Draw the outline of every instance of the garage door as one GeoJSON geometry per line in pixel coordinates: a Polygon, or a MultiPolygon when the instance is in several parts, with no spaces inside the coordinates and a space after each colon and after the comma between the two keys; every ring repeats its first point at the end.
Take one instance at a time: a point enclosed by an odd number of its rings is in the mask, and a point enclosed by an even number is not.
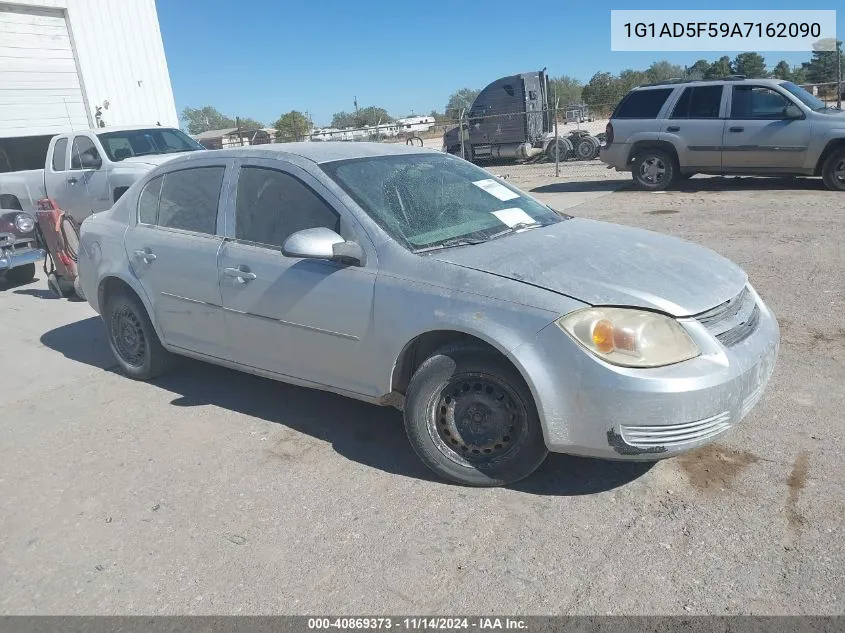
{"type": "Polygon", "coordinates": [[[76,129],[90,127],[65,16],[62,11],[17,7],[13,7],[0,2],[0,137],[24,136],[50,134],[68,130],[71,125],[76,129]]]}

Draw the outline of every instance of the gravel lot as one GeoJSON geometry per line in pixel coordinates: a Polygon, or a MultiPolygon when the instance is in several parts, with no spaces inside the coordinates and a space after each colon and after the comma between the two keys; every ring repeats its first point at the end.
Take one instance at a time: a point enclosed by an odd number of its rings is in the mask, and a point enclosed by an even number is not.
{"type": "Polygon", "coordinates": [[[845,612],[845,479],[842,475],[845,365],[845,196],[824,191],[816,180],[693,178],[678,191],[653,194],[625,190],[628,180],[593,163],[553,179],[554,165],[490,168],[548,202],[573,214],[649,228],[700,242],[741,264],[781,322],[782,344],[778,367],[760,404],[726,440],[693,454],[651,465],[633,465],[553,455],[536,476],[511,489],[468,489],[433,481],[406,441],[399,412],[193,362],[149,385],[115,374],[100,321],[86,304],[50,298],[44,281],[0,291],[4,330],[0,428],[0,614],[152,614],[363,613],[578,614],[840,614],[845,612]]]}

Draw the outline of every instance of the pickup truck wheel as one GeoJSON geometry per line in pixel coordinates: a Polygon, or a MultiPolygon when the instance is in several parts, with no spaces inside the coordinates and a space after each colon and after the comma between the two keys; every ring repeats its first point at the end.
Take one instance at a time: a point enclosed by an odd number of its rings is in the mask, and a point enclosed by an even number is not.
{"type": "Polygon", "coordinates": [[[824,183],[828,189],[836,191],[845,191],[845,149],[841,149],[832,153],[826,160],[822,168],[822,176],[824,183]]]}
{"type": "Polygon", "coordinates": [[[34,263],[12,268],[6,272],[5,276],[6,282],[14,286],[31,282],[35,277],[36,271],[36,267],[34,263]]]}
{"type": "Polygon", "coordinates": [[[171,361],[171,354],[164,349],[147,315],[145,308],[135,296],[125,291],[118,291],[108,297],[103,314],[107,328],[109,345],[122,370],[128,377],[138,380],[148,380],[166,371],[171,361]]]}
{"type": "Polygon", "coordinates": [[[648,149],[640,152],[634,157],[632,168],[632,177],[635,184],[638,188],[649,191],[665,190],[673,183],[679,170],[673,157],[664,151],[656,149],[648,149]]]}
{"type": "Polygon", "coordinates": [[[429,468],[445,479],[468,486],[498,486],[510,484],[529,476],[542,464],[548,454],[539,419],[530,391],[515,368],[502,357],[488,350],[453,344],[437,351],[423,363],[414,374],[408,387],[404,409],[406,432],[416,453],[429,468]]]}

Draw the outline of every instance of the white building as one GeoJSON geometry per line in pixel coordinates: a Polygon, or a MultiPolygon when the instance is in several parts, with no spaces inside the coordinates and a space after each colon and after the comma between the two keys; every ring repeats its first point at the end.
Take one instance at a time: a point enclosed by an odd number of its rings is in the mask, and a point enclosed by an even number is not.
{"type": "Polygon", "coordinates": [[[401,118],[396,121],[399,131],[404,133],[423,132],[431,130],[435,125],[436,122],[433,116],[416,116],[412,117],[401,118]]]}
{"type": "Polygon", "coordinates": [[[146,125],[179,126],[154,0],[0,0],[0,138],[37,137],[97,126],[96,108],[101,108],[101,119],[107,125],[146,125]]]}

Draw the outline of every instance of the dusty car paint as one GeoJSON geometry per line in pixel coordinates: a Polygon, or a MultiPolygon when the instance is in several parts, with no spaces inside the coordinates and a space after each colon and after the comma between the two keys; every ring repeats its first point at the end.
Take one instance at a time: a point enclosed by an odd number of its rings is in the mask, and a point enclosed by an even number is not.
{"type": "Polygon", "coordinates": [[[287,382],[327,390],[375,403],[395,403],[406,382],[403,376],[406,354],[420,335],[436,332],[460,333],[488,343],[511,361],[529,386],[539,412],[546,444],[550,450],[620,459],[658,459],[708,443],[736,424],[758,400],[775,364],[779,337],[777,323],[739,267],[705,248],[655,233],[576,218],[480,244],[417,255],[395,241],[321,168],[321,164],[360,157],[425,153],[418,148],[360,143],[307,143],[218,151],[212,155],[177,157],[136,183],[110,211],[90,217],[83,223],[79,266],[83,289],[93,308],[99,311],[110,278],[122,280],[141,298],[165,347],[171,351],[287,382]],[[288,168],[321,194],[341,216],[339,235],[360,245],[366,257],[362,267],[341,267],[334,263],[299,259],[299,268],[322,281],[310,287],[299,277],[290,288],[297,300],[279,294],[272,281],[276,268],[292,266],[278,251],[264,251],[254,266],[261,291],[256,298],[277,312],[248,315],[241,306],[227,304],[225,278],[214,291],[217,273],[238,260],[227,253],[234,235],[237,168],[243,162],[288,168]],[[647,370],[615,366],[587,352],[556,324],[561,316],[592,305],[632,306],[673,316],[700,349],[697,358],[647,370]],[[167,249],[148,267],[133,256],[143,244],[131,237],[137,227],[137,198],[145,183],[159,174],[199,164],[225,165],[226,171],[218,215],[218,237],[203,239],[170,231],[167,249]],[[749,293],[758,319],[740,343],[724,346],[696,316],[728,303],[744,292],[749,293]],[[166,292],[144,286],[144,270],[169,264],[166,292]],[[178,311],[180,332],[161,328],[178,311]]]}

